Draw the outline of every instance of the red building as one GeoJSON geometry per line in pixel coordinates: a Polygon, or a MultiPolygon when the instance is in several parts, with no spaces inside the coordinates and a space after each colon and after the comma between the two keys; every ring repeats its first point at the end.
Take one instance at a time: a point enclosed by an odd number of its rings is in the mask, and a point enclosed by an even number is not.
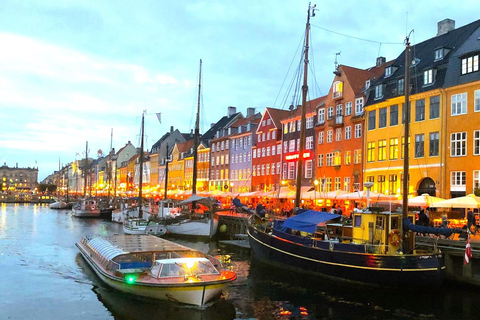
{"type": "Polygon", "coordinates": [[[256,143],[252,149],[252,189],[266,192],[275,190],[279,190],[281,181],[281,159],[282,151],[281,147],[282,137],[282,129],[281,120],[290,115],[290,111],[271,108],[266,108],[256,131],[256,143]]]}

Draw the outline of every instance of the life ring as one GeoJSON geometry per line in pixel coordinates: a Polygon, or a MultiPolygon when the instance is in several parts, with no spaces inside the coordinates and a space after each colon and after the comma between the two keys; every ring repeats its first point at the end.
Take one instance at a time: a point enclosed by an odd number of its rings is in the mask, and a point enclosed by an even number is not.
{"type": "Polygon", "coordinates": [[[389,235],[389,243],[393,246],[398,246],[400,242],[401,238],[401,234],[399,230],[392,230],[390,234],[389,235]]]}

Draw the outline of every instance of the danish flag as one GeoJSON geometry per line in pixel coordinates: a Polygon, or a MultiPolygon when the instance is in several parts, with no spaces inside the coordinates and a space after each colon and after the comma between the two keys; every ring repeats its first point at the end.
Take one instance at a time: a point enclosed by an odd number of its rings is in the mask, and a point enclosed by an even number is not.
{"type": "Polygon", "coordinates": [[[465,265],[469,263],[472,256],[472,253],[470,244],[469,240],[470,236],[468,233],[466,243],[465,255],[464,264],[465,265]]]}

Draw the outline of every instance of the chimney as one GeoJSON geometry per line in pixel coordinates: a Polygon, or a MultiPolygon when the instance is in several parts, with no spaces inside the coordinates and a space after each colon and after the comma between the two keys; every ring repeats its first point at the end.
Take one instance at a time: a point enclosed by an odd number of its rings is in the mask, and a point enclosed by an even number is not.
{"type": "Polygon", "coordinates": [[[170,128],[170,133],[173,133],[174,129],[174,128],[172,125],[170,128]]]}
{"type": "Polygon", "coordinates": [[[381,66],[386,62],[386,58],[384,57],[377,57],[376,62],[376,67],[380,67],[381,66]]]}
{"type": "Polygon", "coordinates": [[[255,108],[249,107],[251,108],[247,108],[247,118],[253,116],[255,113],[255,108]]]}
{"type": "Polygon", "coordinates": [[[190,136],[192,136],[193,138],[193,133],[194,131],[195,130],[191,129],[190,136]]]}
{"type": "Polygon", "coordinates": [[[211,123],[210,126],[211,129],[215,124],[216,123],[211,123]]]}
{"type": "Polygon", "coordinates": [[[228,108],[227,116],[229,117],[235,114],[236,112],[236,107],[230,106],[228,108]]]}
{"type": "Polygon", "coordinates": [[[437,36],[439,36],[447,33],[455,29],[455,20],[449,19],[445,19],[437,23],[437,36]]]}

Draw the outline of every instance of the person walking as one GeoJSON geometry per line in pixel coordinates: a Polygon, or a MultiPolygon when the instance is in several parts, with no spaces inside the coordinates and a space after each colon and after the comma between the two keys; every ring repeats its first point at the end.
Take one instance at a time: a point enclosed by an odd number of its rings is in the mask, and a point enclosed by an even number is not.
{"type": "Polygon", "coordinates": [[[475,218],[475,217],[472,211],[470,209],[467,213],[467,229],[471,234],[471,230],[472,224],[474,227],[475,228],[473,233],[476,233],[477,229],[475,218]]]}

